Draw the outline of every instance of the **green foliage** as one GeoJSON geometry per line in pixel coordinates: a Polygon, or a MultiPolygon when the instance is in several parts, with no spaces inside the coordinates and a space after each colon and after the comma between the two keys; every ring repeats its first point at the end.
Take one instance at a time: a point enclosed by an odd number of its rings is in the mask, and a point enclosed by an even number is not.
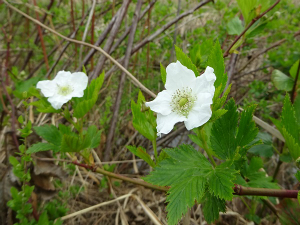
{"type": "Polygon", "coordinates": [[[242,185],[245,186],[259,188],[266,188],[277,189],[279,188],[277,184],[272,182],[272,177],[267,176],[265,171],[263,169],[263,161],[262,159],[257,157],[253,157],[250,161],[249,166],[246,162],[244,166],[241,170],[241,173],[247,182],[239,180],[238,181],[237,183],[242,185]]]}
{"type": "Polygon", "coordinates": [[[234,17],[234,18],[230,20],[227,24],[227,30],[229,35],[239,35],[244,29],[244,27],[241,20],[237,17],[234,17]]]}
{"type": "Polygon", "coordinates": [[[265,133],[259,132],[256,137],[252,142],[250,145],[257,143],[258,143],[260,139],[263,142],[252,147],[248,150],[248,152],[258,156],[265,157],[270,157],[273,155],[273,151],[272,138],[268,133],[265,133]]]}
{"type": "Polygon", "coordinates": [[[296,112],[293,106],[290,101],[290,99],[288,95],[287,94],[284,101],[284,105],[282,111],[281,119],[281,123],[280,123],[282,126],[280,130],[281,134],[282,134],[286,141],[286,144],[293,159],[296,160],[300,157],[300,139],[299,141],[300,130],[299,126],[295,126],[295,124],[299,124],[299,122],[296,116],[296,112]]]}
{"type": "Polygon", "coordinates": [[[164,84],[166,83],[166,77],[167,73],[166,75],[166,70],[162,64],[160,62],[160,66],[161,78],[164,84]]]}
{"type": "Polygon", "coordinates": [[[72,132],[70,128],[64,125],[60,124],[59,129],[52,125],[46,125],[38,127],[34,127],[35,132],[44,139],[50,143],[38,143],[31,146],[27,151],[28,154],[37,152],[41,151],[52,150],[55,152],[61,151],[66,152],[78,152],[85,149],[96,148],[100,144],[101,134],[101,130],[98,130],[95,125],[89,126],[87,130],[80,135],[74,132],[72,132]]]}
{"type": "Polygon", "coordinates": [[[294,81],[292,78],[286,75],[280,71],[278,70],[273,70],[271,78],[274,85],[278,90],[289,91],[291,91],[293,87],[294,81]]]}
{"type": "Polygon", "coordinates": [[[98,94],[102,86],[104,79],[105,73],[104,75],[104,71],[99,77],[91,81],[90,85],[86,88],[84,92],[84,96],[81,98],[77,98],[75,101],[74,111],[73,116],[77,118],[81,118],[89,112],[95,104],[98,98],[98,94]]]}
{"type": "Polygon", "coordinates": [[[142,110],[146,107],[144,105],[145,99],[141,92],[139,92],[137,104],[132,99],[131,104],[131,108],[133,116],[133,127],[149,140],[154,141],[156,138],[156,120],[154,116],[152,111],[148,110],[142,110]]]}
{"type": "Polygon", "coordinates": [[[225,200],[219,198],[209,193],[206,193],[204,197],[203,206],[203,213],[205,218],[208,223],[211,223],[219,218],[219,212],[225,212],[226,210],[225,200]]]}
{"type": "Polygon", "coordinates": [[[126,146],[128,150],[134,154],[135,155],[142,159],[146,162],[152,167],[155,167],[155,164],[151,158],[151,157],[146,151],[143,147],[127,146],[126,146]]]}
{"type": "Polygon", "coordinates": [[[215,96],[220,96],[224,89],[227,81],[227,75],[223,73],[225,72],[224,61],[221,47],[218,41],[216,41],[214,46],[210,53],[210,54],[207,61],[206,66],[209,66],[213,68],[216,76],[216,80],[214,84],[215,88],[216,86],[215,96]]]}
{"type": "Polygon", "coordinates": [[[233,98],[226,104],[225,108],[228,112],[219,119],[215,121],[212,128],[210,141],[213,150],[220,159],[227,160],[233,160],[240,150],[248,148],[248,144],[257,136],[258,131],[252,118],[255,106],[251,106],[245,109],[241,114],[239,127],[237,130],[238,121],[239,117],[233,98]]]}
{"type": "MultiPolygon", "coordinates": [[[[192,207],[196,201],[201,202],[204,196],[211,196],[210,199],[221,204],[219,209],[217,206],[216,210],[223,209],[225,205],[225,200],[231,200],[233,196],[233,181],[235,178],[236,171],[225,164],[221,164],[214,169],[206,158],[199,152],[187,145],[182,145],[177,148],[164,150],[168,156],[168,157],[161,161],[151,174],[145,178],[145,180],[154,184],[164,186],[170,186],[168,193],[167,201],[169,202],[167,207],[168,215],[168,225],[176,224],[183,214],[187,213],[187,209],[192,207]]],[[[207,220],[214,219],[215,217],[215,212],[213,215],[209,214],[207,220]]],[[[210,208],[213,206],[207,202],[204,207],[210,208]]],[[[206,202],[206,197],[204,199],[206,202]]]]}
{"type": "Polygon", "coordinates": [[[199,76],[199,73],[196,66],[193,64],[191,60],[179,47],[175,46],[175,48],[177,60],[179,60],[181,64],[185,66],[189,69],[193,71],[196,77],[199,76]]]}
{"type": "Polygon", "coordinates": [[[205,39],[201,44],[193,45],[193,47],[190,51],[190,57],[193,63],[193,64],[202,69],[205,69],[206,63],[209,55],[214,45],[212,39],[205,39]]]}

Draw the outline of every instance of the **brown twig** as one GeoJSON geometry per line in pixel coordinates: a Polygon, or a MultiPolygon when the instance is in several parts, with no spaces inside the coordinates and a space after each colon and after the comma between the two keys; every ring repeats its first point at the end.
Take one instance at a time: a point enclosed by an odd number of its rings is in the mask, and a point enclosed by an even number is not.
{"type": "Polygon", "coordinates": [[[298,192],[300,191],[296,190],[285,190],[275,189],[257,188],[246,187],[239,185],[235,184],[234,188],[234,194],[237,195],[259,196],[281,197],[282,198],[297,198],[298,192]]]}
{"type": "MultiPolygon", "coordinates": [[[[110,126],[109,131],[107,137],[105,150],[104,157],[104,161],[108,161],[110,157],[111,146],[113,139],[118,119],[120,105],[124,87],[125,81],[126,76],[124,72],[121,75],[116,98],[114,105],[113,115],[111,120],[110,122],[110,126]]],[[[134,15],[133,21],[131,27],[131,31],[129,35],[127,48],[126,50],[124,63],[124,67],[127,69],[128,67],[132,48],[135,34],[139,17],[139,15],[143,1],[139,0],[137,3],[134,15]]]]}
{"type": "MultiPolygon", "coordinates": [[[[47,71],[49,70],[49,66],[46,50],[43,38],[43,35],[41,27],[37,24],[37,28],[39,36],[39,37],[41,44],[42,49],[44,57],[44,60],[46,65],[46,69],[47,71]]],[[[36,12],[36,18],[39,22],[40,21],[38,12],[36,10],[35,14],[36,12]]],[[[34,5],[37,6],[36,1],[37,0],[33,0],[34,5]]]]}
{"type": "Polygon", "coordinates": [[[261,14],[254,18],[243,31],[240,35],[238,35],[229,47],[225,52],[223,55],[224,58],[228,56],[231,49],[237,42],[249,29],[254,23],[262,17],[276,6],[280,1],[281,0],[277,0],[273,5],[261,14]]]}
{"type": "MultiPolygon", "coordinates": [[[[116,21],[113,26],[110,34],[107,40],[103,49],[105,52],[109,52],[112,46],[114,40],[116,36],[119,31],[121,24],[129,6],[131,0],[124,0],[120,10],[121,10],[119,15],[116,20],[116,21]]],[[[91,79],[95,79],[99,75],[102,70],[104,64],[107,58],[103,55],[101,55],[98,61],[95,69],[90,77],[91,79]]]]}
{"type": "MultiPolygon", "coordinates": [[[[240,73],[242,71],[252,62],[259,56],[267,52],[272,49],[277,47],[281,45],[288,40],[285,38],[283,39],[282,39],[276,42],[269,47],[259,52],[255,55],[241,67],[237,73],[236,71],[236,74],[240,73]]],[[[300,31],[298,31],[292,36],[294,37],[298,37],[296,36],[300,35],[300,31]]]]}
{"type": "MultiPolygon", "coordinates": [[[[130,26],[126,28],[126,29],[121,36],[115,43],[111,49],[110,54],[111,54],[119,47],[122,42],[126,38],[130,31],[131,27],[130,26]]],[[[152,0],[148,5],[143,11],[140,16],[138,20],[139,21],[143,18],[148,11],[152,9],[153,5],[158,1],[156,0],[152,0]]]]}
{"type": "Polygon", "coordinates": [[[149,95],[153,97],[156,97],[156,95],[151,91],[147,88],[138,80],[127,70],[116,60],[112,57],[106,52],[101,48],[94,45],[92,45],[89,43],[84,42],[73,39],[67,37],[48,27],[35,19],[31,17],[25,13],[16,8],[10,4],[5,0],[2,1],[7,5],[7,6],[25,17],[38,24],[49,31],[66,40],[75,43],[80,44],[96,49],[108,58],[115,64],[124,72],[125,72],[135,85],[141,89],[143,91],[149,95]]]}

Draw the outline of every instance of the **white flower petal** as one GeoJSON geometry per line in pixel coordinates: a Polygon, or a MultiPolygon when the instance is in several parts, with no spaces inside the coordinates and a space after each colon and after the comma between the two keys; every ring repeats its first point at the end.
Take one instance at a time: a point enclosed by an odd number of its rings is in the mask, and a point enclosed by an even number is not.
{"type": "Polygon", "coordinates": [[[68,102],[72,97],[73,96],[65,96],[55,95],[53,96],[48,98],[48,102],[50,102],[50,104],[51,104],[53,108],[58,109],[60,109],[64,103],[68,102]]]}
{"type": "Polygon", "coordinates": [[[81,92],[74,92],[74,94],[78,95],[78,93],[80,93],[81,96],[75,96],[75,95],[72,97],[82,97],[83,95],[83,90],[85,90],[87,86],[88,82],[88,78],[86,74],[82,72],[75,72],[70,75],[70,79],[72,83],[71,86],[72,84],[73,89],[81,92]]]}
{"type": "Polygon", "coordinates": [[[194,72],[181,64],[178,60],[176,63],[172,63],[167,66],[166,71],[167,72],[165,88],[168,90],[172,90],[174,91],[183,87],[188,87],[196,78],[194,72]]]}
{"type": "Polygon", "coordinates": [[[48,80],[43,80],[45,81],[40,81],[38,82],[36,87],[39,89],[41,89],[41,91],[45,97],[50,97],[54,95],[55,93],[55,91],[57,87],[56,83],[52,81],[48,80]]]}
{"type": "Polygon", "coordinates": [[[204,92],[212,93],[212,95],[215,91],[214,83],[216,79],[216,77],[214,73],[213,74],[214,69],[208,66],[203,74],[196,78],[196,80],[192,83],[190,84],[195,94],[196,93],[206,93],[204,92]]]}
{"type": "Polygon", "coordinates": [[[171,113],[172,111],[171,105],[172,95],[171,91],[165,90],[161,92],[160,92],[154,100],[150,102],[146,102],[145,104],[146,106],[151,108],[152,111],[159,113],[163,115],[167,115],[171,113]]]}
{"type": "Polygon", "coordinates": [[[174,126],[177,122],[181,122],[187,120],[186,117],[182,116],[179,115],[173,112],[168,115],[163,115],[159,113],[157,115],[157,131],[159,136],[161,133],[166,134],[170,132],[173,128],[174,126]]]}
{"type": "Polygon", "coordinates": [[[55,82],[59,85],[61,86],[70,85],[71,79],[71,72],[69,71],[59,71],[56,76],[53,80],[55,82]]]}
{"type": "Polygon", "coordinates": [[[184,122],[187,129],[190,130],[194,128],[198,127],[204,124],[211,118],[212,112],[209,104],[206,105],[202,105],[200,109],[198,108],[197,110],[193,109],[191,111],[189,114],[187,121],[184,122]]]}

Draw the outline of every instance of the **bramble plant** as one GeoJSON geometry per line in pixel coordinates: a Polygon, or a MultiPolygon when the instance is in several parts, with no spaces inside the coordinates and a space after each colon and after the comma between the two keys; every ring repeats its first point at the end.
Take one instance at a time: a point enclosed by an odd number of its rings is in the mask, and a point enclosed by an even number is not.
{"type": "MultiPolygon", "coordinates": [[[[19,225],[59,225],[69,218],[81,215],[99,207],[118,202],[118,211],[109,214],[116,215],[116,224],[119,217],[123,224],[129,224],[125,215],[125,209],[129,196],[136,200],[154,224],[190,224],[184,219],[197,204],[207,224],[217,223],[221,215],[231,210],[228,203],[238,198],[246,209],[245,218],[261,225],[263,208],[267,206],[282,224],[299,224],[300,192],[295,184],[300,182],[300,97],[299,93],[300,53],[296,51],[298,43],[293,43],[287,52],[291,52],[289,56],[276,58],[271,52],[266,60],[259,56],[299,35],[298,27],[300,18],[297,14],[288,29],[289,37],[283,36],[280,32],[286,22],[281,16],[284,12],[290,20],[290,12],[294,11],[292,2],[283,2],[283,13],[274,10],[281,0],[260,1],[256,0],[218,1],[204,0],[182,13],[179,0],[176,18],[168,22],[164,21],[174,1],[159,2],[138,0],[132,9],[129,0],[103,3],[104,10],[94,0],[88,14],[82,9],[81,22],[75,20],[80,8],[71,0],[71,26],[67,30],[53,29],[54,25],[61,25],[70,19],[59,4],[66,5],[62,0],[55,7],[52,0],[44,17],[40,21],[39,14],[43,4],[33,1],[36,20],[5,0],[1,10],[6,7],[13,11],[38,25],[36,40],[41,42],[41,50],[31,41],[25,46],[33,52],[28,54],[22,69],[16,66],[9,68],[10,48],[11,37],[3,30],[7,42],[6,63],[2,79],[0,112],[8,117],[1,116],[1,126],[12,126],[12,141],[17,148],[5,152],[11,167],[10,199],[4,203],[14,212],[10,213],[11,223],[19,225]],[[122,186],[126,182],[166,193],[166,220],[160,220],[150,208],[135,194],[136,188],[129,191],[122,186]],[[177,35],[178,21],[198,10],[202,13],[209,9],[209,3],[213,3],[213,10],[219,13],[220,21],[207,19],[206,23],[216,29],[201,26],[185,31],[186,35],[177,35]],[[291,184],[289,191],[276,177],[283,162],[291,167],[291,184]],[[270,75],[267,82],[252,77],[253,71],[241,73],[250,63],[262,60],[257,70],[270,75]],[[257,43],[264,38],[266,44],[272,41],[272,29],[282,39],[268,48],[257,43]],[[104,30],[95,26],[95,14],[102,9],[103,21],[107,26],[104,30]],[[30,60],[38,61],[38,57],[42,62],[31,75],[25,72],[30,60]],[[77,203],[68,200],[82,198],[86,209],[75,211],[73,206],[77,203]],[[118,174],[126,169],[127,163],[133,163],[134,177],[118,174]],[[65,64],[59,61],[70,44],[74,47],[65,64]],[[88,190],[88,185],[97,185],[90,199],[84,195],[88,190]],[[138,21],[148,14],[143,30],[137,29],[138,21]],[[37,175],[38,166],[46,162],[53,163],[37,175]],[[171,42],[169,33],[164,32],[175,24],[174,37],[171,42]],[[65,176],[62,171],[68,171],[72,178],[67,188],[65,176]],[[120,186],[128,194],[118,197],[115,190],[120,186]],[[131,26],[120,26],[126,16],[132,20],[131,26]],[[269,173],[269,159],[276,163],[274,172],[269,173]],[[122,71],[119,78],[112,78],[116,67],[122,71]],[[96,51],[102,53],[94,66],[93,56],[96,51]],[[69,41],[62,49],[57,37],[69,41]],[[161,33],[167,33],[158,42],[151,42],[161,33]],[[46,47],[56,46],[51,54],[47,56],[46,47]],[[150,17],[155,21],[163,27],[151,26],[150,17]],[[141,80],[159,94],[156,95],[142,84],[141,80]],[[99,203],[98,194],[109,202],[99,203]],[[85,40],[91,22],[91,37],[85,40]],[[55,58],[50,57],[58,48],[60,52],[55,58]],[[139,50],[148,44],[147,53],[139,50]],[[278,203],[281,198],[290,198],[291,200],[278,203]],[[84,30],[82,25],[86,17],[88,22],[84,30]],[[120,155],[125,155],[124,162],[118,160],[120,155]],[[180,135],[180,141],[169,143],[180,135]],[[135,54],[135,58],[131,66],[130,57],[135,54]],[[120,122],[126,123],[126,130],[121,127],[120,122]],[[77,174],[82,185],[75,182],[77,174]],[[125,85],[126,76],[132,81],[125,85]],[[51,27],[45,25],[47,16],[51,27]],[[96,32],[100,40],[93,40],[96,32]],[[128,41],[127,46],[121,45],[124,40],[128,41]],[[55,66],[63,68],[56,73],[55,66]],[[120,204],[121,199],[126,199],[124,205],[120,204]],[[238,89],[243,81],[246,85],[238,89]],[[108,58],[113,64],[105,63],[108,58]],[[147,169],[138,171],[139,166],[147,169]],[[152,70],[150,65],[151,57],[153,62],[152,70]],[[150,36],[150,28],[155,30],[150,36]],[[18,101],[16,105],[11,96],[18,101]],[[125,97],[124,90],[129,90],[125,97]],[[258,115],[266,121],[259,120],[258,115]],[[125,33],[118,35],[119,30],[125,33]],[[252,53],[256,48],[260,51],[252,53]]],[[[84,221],[102,224],[101,218],[91,214],[95,220],[84,221]]],[[[29,7],[28,1],[21,1],[24,6],[29,7]]],[[[31,28],[26,27],[28,36],[31,28]]],[[[125,172],[132,173],[131,169],[125,172]]]]}

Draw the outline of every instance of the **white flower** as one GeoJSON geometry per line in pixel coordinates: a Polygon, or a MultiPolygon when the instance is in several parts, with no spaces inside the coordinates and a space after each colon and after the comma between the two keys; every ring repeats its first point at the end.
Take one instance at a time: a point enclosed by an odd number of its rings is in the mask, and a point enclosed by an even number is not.
{"type": "Polygon", "coordinates": [[[196,77],[193,71],[184,66],[178,61],[175,63],[170,63],[166,69],[167,74],[165,86],[166,90],[160,92],[154,100],[150,102],[146,102],[145,105],[151,108],[151,110],[157,113],[157,131],[159,136],[161,133],[165,134],[169,133],[177,122],[184,122],[187,129],[189,130],[202,125],[210,119],[212,112],[210,107],[215,90],[214,83],[216,79],[213,68],[207,67],[204,73],[200,76],[196,77]]]}
{"type": "Polygon", "coordinates": [[[37,84],[37,88],[40,89],[44,96],[47,97],[53,108],[60,109],[62,105],[72,99],[72,97],[82,97],[87,86],[88,82],[88,78],[86,74],[82,72],[78,72],[72,73],[68,71],[59,71],[55,78],[51,81],[49,80],[39,81],[37,84]]]}

